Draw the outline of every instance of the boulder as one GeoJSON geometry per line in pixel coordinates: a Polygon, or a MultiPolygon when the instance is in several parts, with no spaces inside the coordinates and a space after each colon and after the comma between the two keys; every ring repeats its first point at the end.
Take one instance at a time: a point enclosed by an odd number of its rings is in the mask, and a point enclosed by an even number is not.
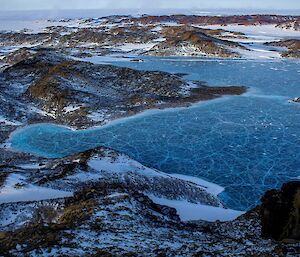
{"type": "Polygon", "coordinates": [[[271,190],[267,192],[262,198],[262,202],[260,214],[261,218],[262,230],[262,237],[269,238],[282,241],[282,240],[291,239],[300,240],[300,181],[292,181],[284,184],[280,190],[271,190]]]}

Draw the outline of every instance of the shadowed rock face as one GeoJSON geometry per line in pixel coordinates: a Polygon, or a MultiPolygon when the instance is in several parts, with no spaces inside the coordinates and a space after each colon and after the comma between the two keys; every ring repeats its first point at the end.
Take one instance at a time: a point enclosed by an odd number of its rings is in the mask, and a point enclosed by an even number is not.
{"type": "Polygon", "coordinates": [[[300,181],[294,181],[284,184],[280,190],[270,190],[264,195],[262,199],[261,212],[262,232],[262,236],[267,238],[271,238],[277,240],[289,239],[293,239],[300,240],[300,181]]]}
{"type": "Polygon", "coordinates": [[[6,179],[7,175],[8,174],[3,173],[5,174],[0,174],[0,189],[2,187],[6,179]]]}

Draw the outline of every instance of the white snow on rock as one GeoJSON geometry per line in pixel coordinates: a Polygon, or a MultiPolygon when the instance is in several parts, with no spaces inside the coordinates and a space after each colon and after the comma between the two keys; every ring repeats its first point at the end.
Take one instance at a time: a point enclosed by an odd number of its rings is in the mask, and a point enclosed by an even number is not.
{"type": "MultiPolygon", "coordinates": [[[[281,58],[281,52],[287,49],[281,47],[267,46],[263,44],[269,42],[279,41],[286,38],[300,38],[300,32],[293,29],[288,29],[277,27],[274,25],[254,25],[248,26],[242,25],[233,24],[224,26],[218,25],[200,26],[201,28],[212,29],[224,29],[233,32],[240,32],[245,34],[245,37],[239,37],[231,38],[228,40],[239,43],[247,48],[249,50],[235,48],[230,50],[237,51],[243,58],[252,59],[277,59],[281,58]]],[[[226,32],[222,36],[231,35],[231,34],[226,32]]]]}
{"type": "Polygon", "coordinates": [[[218,195],[225,190],[224,189],[224,188],[218,185],[204,180],[199,178],[185,175],[179,174],[171,174],[170,176],[180,179],[190,182],[191,182],[202,188],[209,193],[217,196],[218,195]]]}
{"type": "Polygon", "coordinates": [[[207,221],[213,222],[218,220],[221,221],[228,221],[236,219],[240,215],[244,214],[244,212],[228,209],[223,208],[191,203],[185,200],[170,200],[165,198],[161,198],[151,195],[147,196],[154,202],[161,205],[164,205],[175,208],[182,221],[202,220],[207,221]]]}
{"type": "Polygon", "coordinates": [[[207,192],[215,196],[219,194],[224,191],[224,188],[218,185],[204,180],[199,178],[185,175],[177,174],[167,174],[154,169],[149,168],[134,160],[125,155],[119,155],[115,158],[107,157],[95,157],[89,160],[88,163],[89,167],[97,171],[103,171],[115,173],[137,172],[143,175],[150,176],[157,176],[174,178],[186,181],[191,183],[203,189],[207,192]]]}
{"type": "Polygon", "coordinates": [[[17,126],[21,125],[21,123],[16,121],[11,121],[4,117],[0,115],[0,125],[2,124],[6,125],[17,126]]]}
{"type": "Polygon", "coordinates": [[[8,176],[4,185],[0,190],[0,204],[5,203],[19,202],[36,201],[54,199],[67,197],[71,197],[74,193],[65,191],[52,189],[38,186],[30,184],[26,184],[25,178],[22,175],[12,174],[8,176]]]}
{"type": "Polygon", "coordinates": [[[65,177],[64,180],[75,181],[85,182],[92,181],[96,181],[102,178],[102,176],[101,175],[97,173],[87,172],[81,172],[65,177]]]}
{"type": "MultiPolygon", "coordinates": [[[[88,163],[89,167],[97,171],[102,171],[116,173],[136,172],[146,176],[159,176],[173,178],[183,180],[192,184],[195,186],[205,190],[209,194],[216,196],[222,192],[224,188],[218,185],[211,183],[199,178],[178,174],[167,174],[154,169],[147,168],[138,162],[131,159],[125,155],[121,155],[114,157],[95,157],[89,160],[88,163]]],[[[244,212],[218,207],[192,203],[186,200],[171,200],[166,198],[162,198],[149,194],[148,196],[156,203],[172,207],[176,209],[180,217],[183,221],[194,220],[217,221],[215,220],[225,221],[232,220],[243,214],[244,212]]]]}
{"type": "Polygon", "coordinates": [[[215,196],[219,194],[224,191],[224,188],[218,185],[204,180],[196,177],[179,174],[168,174],[152,168],[149,168],[134,160],[125,155],[121,154],[115,157],[94,157],[88,161],[89,167],[97,171],[104,171],[108,172],[117,173],[136,172],[146,176],[158,176],[168,178],[173,178],[185,181],[190,183],[205,190],[206,192],[215,196]]]}
{"type": "Polygon", "coordinates": [[[70,105],[65,107],[64,106],[63,110],[66,114],[67,113],[73,112],[81,108],[83,106],[81,105],[70,105]]]}
{"type": "Polygon", "coordinates": [[[153,169],[148,168],[144,166],[140,163],[136,161],[131,159],[125,155],[118,155],[120,156],[116,156],[116,158],[104,157],[103,158],[95,157],[89,160],[88,163],[89,167],[97,171],[105,171],[107,172],[118,173],[135,172],[140,173],[144,175],[151,176],[166,176],[162,173],[153,169]]]}
{"type": "Polygon", "coordinates": [[[142,50],[147,51],[154,47],[157,43],[151,43],[137,44],[129,43],[125,43],[125,44],[118,46],[117,45],[117,49],[127,52],[133,51],[136,50],[142,50]]]}
{"type": "Polygon", "coordinates": [[[107,122],[106,118],[110,116],[110,114],[107,114],[108,110],[100,110],[92,112],[86,116],[88,117],[88,118],[96,122],[102,122],[106,123],[107,122]]]}
{"type": "Polygon", "coordinates": [[[44,165],[39,164],[41,163],[32,163],[28,164],[21,164],[17,165],[19,168],[24,169],[30,169],[28,170],[32,169],[37,170],[35,169],[40,169],[46,166],[44,165]]]}
{"type": "Polygon", "coordinates": [[[261,41],[266,41],[264,42],[270,41],[277,40],[275,39],[286,37],[300,37],[300,31],[297,31],[293,29],[285,29],[278,27],[275,26],[277,25],[251,25],[249,26],[233,24],[231,25],[224,26],[218,25],[214,25],[204,26],[200,26],[204,28],[215,29],[223,29],[235,32],[242,32],[248,37],[252,39],[258,39],[261,41]]]}
{"type": "Polygon", "coordinates": [[[234,49],[240,54],[245,58],[250,59],[276,59],[281,58],[281,50],[283,50],[279,47],[271,47],[265,46],[262,44],[254,43],[250,43],[252,44],[245,46],[250,50],[238,49],[234,49]]]}
{"type": "Polygon", "coordinates": [[[54,113],[47,112],[42,110],[38,108],[33,106],[29,106],[28,109],[29,112],[33,113],[37,113],[43,116],[47,116],[51,117],[55,119],[56,117],[54,113]]]}

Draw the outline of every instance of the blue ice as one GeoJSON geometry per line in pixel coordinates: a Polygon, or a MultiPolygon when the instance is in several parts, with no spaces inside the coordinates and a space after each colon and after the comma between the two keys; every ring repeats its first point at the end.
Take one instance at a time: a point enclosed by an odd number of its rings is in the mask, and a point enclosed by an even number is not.
{"type": "Polygon", "coordinates": [[[190,108],[173,109],[146,114],[123,120],[101,128],[78,131],[73,131],[66,128],[48,124],[39,124],[22,129],[15,133],[10,140],[14,149],[47,157],[60,157],[102,145],[108,146],[125,153],[146,165],[171,173],[178,173],[200,177],[223,186],[226,190],[220,196],[227,207],[243,210],[248,209],[256,205],[264,192],[269,189],[280,187],[282,183],[291,180],[300,175],[300,104],[287,103],[289,98],[300,96],[299,73],[300,63],[296,61],[251,61],[215,60],[191,61],[184,59],[170,59],[146,58],[144,63],[119,62],[114,64],[141,69],[188,73],[187,79],[200,79],[212,85],[244,85],[250,87],[249,93],[242,96],[229,97],[198,104],[190,108]]]}

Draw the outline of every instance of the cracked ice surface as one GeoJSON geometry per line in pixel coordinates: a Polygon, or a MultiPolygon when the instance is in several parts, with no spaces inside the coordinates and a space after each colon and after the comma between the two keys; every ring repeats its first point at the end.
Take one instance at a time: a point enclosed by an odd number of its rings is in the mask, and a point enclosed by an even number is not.
{"type": "Polygon", "coordinates": [[[250,93],[243,96],[224,98],[199,104],[192,107],[153,112],[116,122],[101,128],[79,131],[73,131],[66,128],[47,124],[32,126],[16,132],[10,140],[14,148],[27,152],[31,152],[50,157],[58,157],[84,150],[100,145],[108,146],[125,153],[144,164],[169,173],[175,173],[196,176],[223,186],[225,190],[220,196],[228,207],[236,209],[247,209],[256,205],[263,192],[271,188],[280,187],[282,183],[300,176],[300,105],[288,103],[288,99],[299,95],[300,67],[299,62],[287,61],[274,62],[226,61],[207,61],[205,65],[201,62],[176,61],[172,60],[162,68],[169,72],[173,66],[173,72],[189,72],[193,78],[201,78],[211,84],[234,84],[251,86],[250,93]]]}

